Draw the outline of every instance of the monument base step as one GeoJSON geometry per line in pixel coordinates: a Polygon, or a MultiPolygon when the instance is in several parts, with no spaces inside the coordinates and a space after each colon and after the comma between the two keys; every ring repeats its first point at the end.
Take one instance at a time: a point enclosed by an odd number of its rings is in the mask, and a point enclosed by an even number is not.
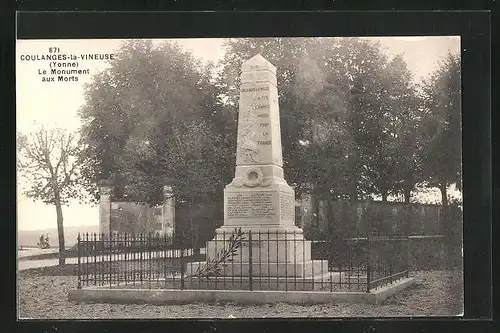
{"type": "Polygon", "coordinates": [[[252,277],[252,280],[248,277],[222,277],[185,279],[184,284],[184,289],[215,290],[284,290],[307,291],[334,291],[339,290],[338,279],[338,273],[329,272],[325,274],[312,277],[252,277]]]}
{"type": "MultiPolygon", "coordinates": [[[[308,260],[310,261],[281,263],[265,262],[254,262],[251,264],[247,262],[230,262],[219,266],[219,275],[229,277],[247,277],[251,275],[254,277],[260,277],[264,278],[269,277],[299,277],[299,278],[316,276],[328,273],[328,264],[327,260],[308,260]]],[[[204,269],[206,262],[192,262],[187,264],[186,274],[189,276],[197,275],[198,269],[204,269]]]]}
{"type": "MultiPolygon", "coordinates": [[[[196,290],[248,290],[299,291],[365,291],[366,287],[365,283],[353,283],[349,285],[345,282],[340,283],[341,280],[338,272],[330,272],[312,277],[251,277],[222,276],[206,278],[191,277],[187,276],[181,281],[180,276],[166,279],[159,279],[153,287],[153,289],[173,289],[196,290]]],[[[137,288],[133,285],[114,285],[113,288],[137,288]]]]}

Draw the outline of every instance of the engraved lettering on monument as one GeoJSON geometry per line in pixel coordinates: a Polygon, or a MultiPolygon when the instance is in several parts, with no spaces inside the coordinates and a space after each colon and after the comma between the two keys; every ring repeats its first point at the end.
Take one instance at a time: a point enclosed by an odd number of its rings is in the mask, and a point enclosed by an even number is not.
{"type": "Polygon", "coordinates": [[[282,165],[281,156],[281,139],[279,133],[279,126],[273,126],[269,123],[265,128],[260,126],[262,122],[280,118],[272,115],[278,112],[275,68],[265,59],[258,55],[242,65],[241,83],[239,107],[238,130],[237,159],[237,165],[266,164],[271,164],[282,165]]]}
{"type": "Polygon", "coordinates": [[[274,193],[268,192],[252,192],[250,199],[252,202],[252,212],[256,218],[273,218],[276,214],[275,209],[272,198],[274,193]]]}
{"type": "Polygon", "coordinates": [[[266,91],[270,89],[267,87],[260,87],[258,88],[249,88],[245,89],[243,88],[239,91],[242,92],[247,92],[262,91],[266,91]]]}
{"type": "Polygon", "coordinates": [[[266,219],[271,219],[275,217],[276,213],[275,205],[273,201],[273,192],[241,192],[239,193],[232,193],[227,198],[227,210],[228,218],[245,219],[245,218],[266,219]]]}
{"type": "Polygon", "coordinates": [[[293,220],[295,216],[295,202],[294,197],[293,195],[288,193],[280,192],[280,211],[281,219],[286,220],[293,220]]]}
{"type": "Polygon", "coordinates": [[[238,194],[230,197],[229,196],[227,200],[228,216],[234,218],[246,218],[251,217],[251,206],[249,201],[245,199],[243,194],[238,194]]]}

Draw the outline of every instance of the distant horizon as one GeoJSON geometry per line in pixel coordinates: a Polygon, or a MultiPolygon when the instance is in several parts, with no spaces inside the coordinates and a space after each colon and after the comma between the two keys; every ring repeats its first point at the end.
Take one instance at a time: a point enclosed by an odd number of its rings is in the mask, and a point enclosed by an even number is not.
{"type": "MultiPolygon", "coordinates": [[[[84,228],[95,227],[99,227],[98,221],[97,220],[97,224],[88,224],[74,225],[64,226],[65,230],[67,228],[73,228],[71,229],[78,228],[84,228]]],[[[41,227],[37,229],[23,229],[19,228],[16,230],[21,231],[30,232],[51,230],[53,229],[57,230],[57,226],[53,226],[55,227],[44,227],[46,228],[41,227]]]]}

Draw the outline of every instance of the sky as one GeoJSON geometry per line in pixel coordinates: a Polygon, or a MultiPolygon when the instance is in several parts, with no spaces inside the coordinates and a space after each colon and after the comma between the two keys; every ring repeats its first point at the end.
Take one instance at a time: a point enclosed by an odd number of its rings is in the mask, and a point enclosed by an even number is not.
{"type": "MultiPolygon", "coordinates": [[[[78,60],[78,69],[89,69],[89,74],[80,74],[77,82],[42,82],[43,70],[50,72],[51,61],[44,60],[27,61],[22,59],[50,54],[49,49],[53,51],[58,49],[60,54],[95,54],[113,53],[123,40],[93,39],[83,40],[18,40],[16,47],[16,120],[18,132],[27,133],[35,130],[41,125],[48,127],[61,127],[71,131],[79,129],[80,123],[77,112],[84,102],[83,91],[84,84],[91,82],[92,76],[107,67],[105,60],[78,60]]],[[[460,53],[460,38],[450,36],[418,37],[373,37],[367,38],[380,42],[383,50],[389,55],[401,54],[406,61],[409,69],[414,75],[414,80],[418,82],[432,72],[436,67],[438,60],[449,52],[460,53]]],[[[56,219],[55,208],[28,199],[18,190],[17,199],[17,226],[19,230],[36,230],[56,227],[56,219]]],[[[215,62],[223,57],[224,53],[222,46],[223,39],[193,39],[172,40],[204,62],[210,61],[215,62]]],[[[71,206],[63,208],[65,226],[98,225],[98,207],[71,202],[71,206]]],[[[426,194],[429,202],[439,202],[439,194],[435,192],[426,194]]],[[[159,42],[164,40],[153,40],[159,42]]]]}

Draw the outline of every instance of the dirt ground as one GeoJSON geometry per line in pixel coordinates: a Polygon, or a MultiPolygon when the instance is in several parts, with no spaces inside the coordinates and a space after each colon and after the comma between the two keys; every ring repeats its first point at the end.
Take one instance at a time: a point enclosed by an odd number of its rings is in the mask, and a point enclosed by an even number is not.
{"type": "Polygon", "coordinates": [[[63,274],[58,276],[47,275],[47,270],[30,270],[19,273],[18,294],[18,315],[20,319],[80,319],[155,318],[260,318],[283,317],[362,317],[454,316],[461,315],[463,307],[463,283],[461,271],[447,271],[419,272],[412,274],[416,279],[416,284],[386,300],[382,305],[335,303],[316,305],[297,305],[281,303],[251,306],[232,303],[225,303],[174,305],[161,305],[135,304],[131,305],[109,304],[78,304],[68,300],[68,290],[75,288],[77,282],[76,277],[63,274]]]}

